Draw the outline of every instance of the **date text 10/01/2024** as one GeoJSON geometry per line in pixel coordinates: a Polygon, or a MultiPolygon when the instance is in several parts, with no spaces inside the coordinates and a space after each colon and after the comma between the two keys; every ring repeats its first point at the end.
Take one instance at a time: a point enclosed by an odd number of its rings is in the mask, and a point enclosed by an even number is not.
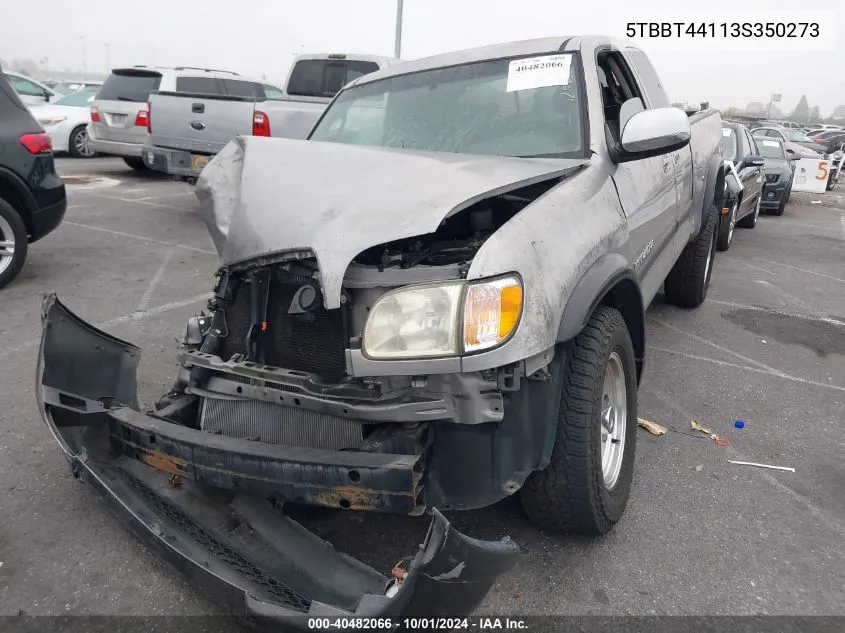
{"type": "Polygon", "coordinates": [[[361,630],[373,631],[378,630],[388,631],[399,627],[403,630],[448,631],[464,630],[468,631],[483,632],[503,630],[527,630],[528,624],[524,619],[505,617],[445,618],[406,618],[399,620],[387,618],[308,618],[308,629],[320,631],[342,630],[346,631],[361,630]]]}
{"type": "Polygon", "coordinates": [[[820,37],[819,23],[813,22],[724,22],[720,23],[710,22],[695,23],[691,22],[628,22],[626,28],[626,36],[630,38],[638,37],[663,38],[677,37],[728,38],[816,38],[820,37]]]}

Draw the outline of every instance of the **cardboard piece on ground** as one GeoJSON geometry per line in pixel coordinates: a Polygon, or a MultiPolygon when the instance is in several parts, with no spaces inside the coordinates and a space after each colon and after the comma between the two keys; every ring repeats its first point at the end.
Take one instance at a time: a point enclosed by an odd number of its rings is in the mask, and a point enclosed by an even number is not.
{"type": "Polygon", "coordinates": [[[656,423],[640,418],[638,418],[638,425],[646,430],[653,435],[657,436],[661,436],[665,434],[669,430],[665,427],[656,423]]]}

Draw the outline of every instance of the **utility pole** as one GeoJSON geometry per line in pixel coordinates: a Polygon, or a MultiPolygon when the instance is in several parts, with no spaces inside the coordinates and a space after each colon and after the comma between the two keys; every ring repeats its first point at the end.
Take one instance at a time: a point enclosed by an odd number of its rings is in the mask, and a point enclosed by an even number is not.
{"type": "Polygon", "coordinates": [[[396,24],[395,37],[394,58],[401,58],[402,33],[403,23],[403,0],[397,0],[396,24]]]}

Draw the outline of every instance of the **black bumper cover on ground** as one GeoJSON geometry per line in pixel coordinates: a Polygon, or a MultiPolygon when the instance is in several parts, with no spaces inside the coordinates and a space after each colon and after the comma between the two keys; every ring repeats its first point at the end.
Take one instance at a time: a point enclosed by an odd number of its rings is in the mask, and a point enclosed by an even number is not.
{"type": "MultiPolygon", "coordinates": [[[[238,486],[206,486],[207,479],[191,468],[178,468],[181,458],[169,455],[168,443],[159,444],[158,461],[143,458],[151,454],[129,455],[117,437],[145,427],[144,418],[157,427],[190,430],[138,413],[135,376],[140,350],[90,326],[71,313],[52,295],[47,295],[42,306],[43,331],[37,374],[37,397],[41,414],[68,457],[75,475],[92,486],[121,521],[160,558],[174,566],[200,590],[239,615],[285,619],[292,626],[313,630],[314,617],[390,618],[467,615],[480,604],[496,579],[513,565],[520,548],[507,538],[496,542],[479,541],[459,533],[436,509],[425,541],[406,567],[408,573],[394,596],[384,595],[390,579],[339,551],[282,513],[257,490],[244,491],[238,486]]],[[[231,472],[234,463],[226,460],[225,437],[206,436],[214,440],[230,481],[252,480],[248,472],[231,472]]]]}

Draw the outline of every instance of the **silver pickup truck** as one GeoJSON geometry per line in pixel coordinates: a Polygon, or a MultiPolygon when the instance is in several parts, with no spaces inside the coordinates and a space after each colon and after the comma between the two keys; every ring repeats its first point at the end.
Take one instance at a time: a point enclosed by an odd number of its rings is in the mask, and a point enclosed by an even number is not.
{"type": "Polygon", "coordinates": [[[491,46],[414,61],[361,77],[339,93],[306,140],[237,137],[204,170],[195,189],[221,260],[208,310],[188,320],[174,384],[149,413],[140,412],[136,384],[140,349],[87,325],[52,294],[45,297],[37,392],[41,412],[79,478],[90,483],[148,546],[240,614],[283,617],[303,629],[338,618],[465,616],[478,606],[498,576],[513,566],[520,550],[511,540],[479,541],[458,531],[446,516],[518,494],[529,518],[544,528],[601,536],[613,528],[625,511],[634,477],[638,392],[647,356],[645,310],[662,287],[668,302],[691,309],[705,301],[713,269],[716,227],[725,187],[720,115],[711,109],[691,116],[672,106],[646,54],[614,38],[560,37],[491,46]],[[392,569],[380,572],[335,550],[285,513],[296,503],[356,511],[432,516],[425,541],[392,569]]]}
{"type": "Polygon", "coordinates": [[[298,56],[290,69],[284,89],[272,91],[265,82],[241,80],[237,82],[217,80],[195,80],[173,92],[159,91],[151,94],[149,100],[149,136],[142,152],[142,158],[146,167],[173,175],[178,178],[193,181],[212,157],[238,135],[268,136],[304,139],[331,100],[344,85],[359,77],[396,64],[399,60],[369,55],[317,54],[298,56]]]}

